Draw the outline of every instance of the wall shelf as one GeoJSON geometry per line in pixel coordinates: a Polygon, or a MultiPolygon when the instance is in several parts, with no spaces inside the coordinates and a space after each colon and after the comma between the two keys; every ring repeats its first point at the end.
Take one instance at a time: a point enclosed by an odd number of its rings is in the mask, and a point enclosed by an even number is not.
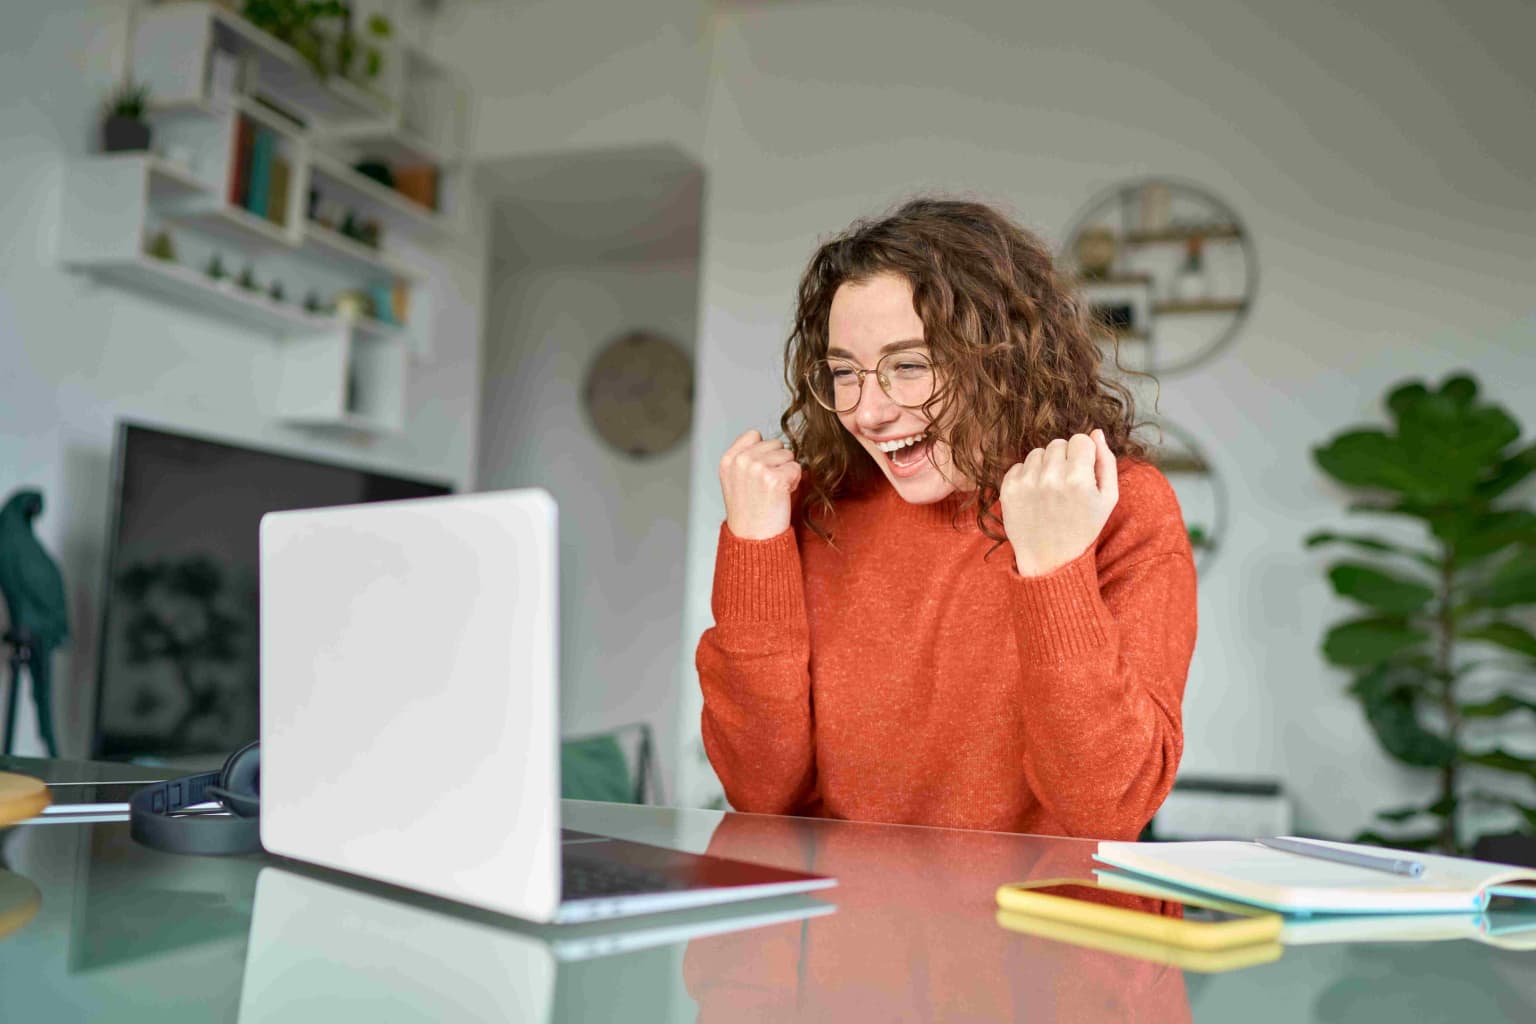
{"type": "Polygon", "coordinates": [[[1062,263],[1098,321],[1122,325],[1117,336],[1145,343],[1134,369],[1160,376],[1191,369],[1217,353],[1237,335],[1250,316],[1257,291],[1257,263],[1253,242],[1236,210],[1208,189],[1194,183],[1147,177],[1116,184],[1089,201],[1066,229],[1062,263]]]}
{"type": "Polygon", "coordinates": [[[191,170],[157,156],[146,157],[142,154],[117,155],[114,159],[127,159],[146,160],[150,179],[151,198],[198,196],[204,196],[213,194],[213,187],[196,176],[191,170]]]}
{"type": "Polygon", "coordinates": [[[1244,237],[1241,227],[1235,224],[1214,223],[1205,225],[1179,225],[1157,230],[1132,230],[1125,233],[1121,240],[1123,245],[1136,246],[1167,244],[1183,244],[1195,239],[1207,241],[1239,241],[1244,237]]]}
{"type": "Polygon", "coordinates": [[[334,331],[344,326],[336,317],[308,313],[295,305],[275,302],[262,293],[242,289],[229,280],[215,281],[202,272],[177,263],[142,257],[89,262],[73,261],[64,265],[100,280],[132,290],[146,292],[171,301],[187,309],[224,320],[231,320],[265,333],[281,337],[296,332],[334,331]]]}
{"type": "Polygon", "coordinates": [[[422,278],[422,273],[391,258],[387,254],[315,222],[308,222],[304,227],[303,236],[306,249],[318,258],[334,260],[346,265],[350,271],[372,278],[384,278],[414,282],[422,278]]]}
{"type": "Polygon", "coordinates": [[[1111,273],[1094,277],[1085,277],[1078,280],[1077,284],[1083,288],[1106,287],[1152,287],[1155,283],[1155,278],[1149,274],[1115,274],[1111,273]]]}
{"type": "Polygon", "coordinates": [[[290,233],[282,227],[266,219],[258,217],[243,209],[216,200],[213,205],[196,205],[165,211],[166,219],[203,231],[239,246],[254,246],[260,248],[292,248],[294,244],[290,233]]]}
{"type": "Polygon", "coordinates": [[[419,228],[442,232],[450,229],[446,216],[354,170],[342,160],[323,151],[317,150],[312,153],[312,178],[330,182],[344,194],[362,201],[373,210],[382,213],[393,222],[408,228],[419,228]]]}
{"type": "Polygon", "coordinates": [[[188,57],[200,57],[217,48],[247,63],[250,76],[275,98],[326,122],[390,116],[395,106],[390,97],[336,75],[323,80],[297,51],[228,9],[212,3],[179,2],[152,7],[136,14],[132,43],[136,75],[162,103],[177,103],[204,99],[204,63],[188,57]]]}
{"type": "Polygon", "coordinates": [[[385,72],[365,85],[335,75],[322,79],[299,53],[221,5],[202,1],[139,6],[133,13],[126,73],[149,89],[153,153],[103,155],[70,162],[65,169],[56,251],[61,265],[101,283],[145,295],[268,336],[276,346],[283,374],[273,413],[286,422],[366,433],[397,432],[405,427],[406,374],[411,357],[428,358],[431,351],[429,271],[397,256],[388,244],[396,230],[450,235],[456,207],[451,186],[465,171],[446,162],[463,153],[465,94],[455,75],[406,46],[384,45],[385,72]],[[445,207],[436,211],[355,171],[350,164],[380,150],[400,160],[443,162],[432,179],[417,178],[445,207]],[[306,303],[330,304],[357,290],[409,313],[407,324],[310,312],[306,303]],[[377,222],[381,244],[373,247],[312,219],[316,208],[328,224],[377,222]],[[233,279],[248,273],[258,286],[244,289],[233,279]],[[218,280],[206,272],[216,262],[225,269],[218,280]]]}

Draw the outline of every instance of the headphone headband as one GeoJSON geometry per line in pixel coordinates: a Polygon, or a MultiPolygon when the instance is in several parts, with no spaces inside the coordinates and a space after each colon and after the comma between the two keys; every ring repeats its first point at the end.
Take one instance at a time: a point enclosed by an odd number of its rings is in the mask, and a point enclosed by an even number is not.
{"type": "Polygon", "coordinates": [[[167,852],[198,855],[233,855],[260,851],[259,818],[240,816],[240,811],[259,806],[255,783],[259,746],[253,742],[230,756],[223,769],[151,784],[135,792],[129,802],[131,837],[149,847],[167,852]],[[179,810],[216,798],[237,810],[236,816],[215,815],[172,817],[179,810]],[[235,781],[249,772],[249,781],[235,781]]]}

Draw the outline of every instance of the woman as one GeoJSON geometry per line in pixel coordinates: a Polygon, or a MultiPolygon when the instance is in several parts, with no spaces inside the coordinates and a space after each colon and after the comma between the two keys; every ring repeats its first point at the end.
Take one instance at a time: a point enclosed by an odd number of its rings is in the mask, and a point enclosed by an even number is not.
{"type": "Polygon", "coordinates": [[[715,623],[698,645],[705,749],[737,810],[1105,838],[1135,838],[1171,788],[1182,747],[1180,704],[1196,633],[1195,572],[1175,494],[1130,433],[1136,421],[1130,391],[1100,377],[1101,355],[1081,305],[1039,241],[989,206],[918,198],[881,220],[860,222],[818,249],[803,276],[785,363],[792,400],[781,421],[789,446],[749,430],[735,441],[719,463],[727,516],[719,537],[713,599],[715,623]]]}

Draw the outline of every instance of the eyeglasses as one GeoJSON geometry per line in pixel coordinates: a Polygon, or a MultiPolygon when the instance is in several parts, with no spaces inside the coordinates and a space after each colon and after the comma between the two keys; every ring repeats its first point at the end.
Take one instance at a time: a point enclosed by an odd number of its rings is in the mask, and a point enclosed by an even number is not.
{"type": "Polygon", "coordinates": [[[922,407],[933,395],[935,378],[932,362],[925,354],[900,350],[883,356],[873,370],[865,369],[850,360],[834,358],[817,361],[804,377],[814,399],[827,410],[840,414],[849,413],[856,409],[862,397],[865,377],[873,373],[885,393],[895,404],[908,408],[922,407]]]}

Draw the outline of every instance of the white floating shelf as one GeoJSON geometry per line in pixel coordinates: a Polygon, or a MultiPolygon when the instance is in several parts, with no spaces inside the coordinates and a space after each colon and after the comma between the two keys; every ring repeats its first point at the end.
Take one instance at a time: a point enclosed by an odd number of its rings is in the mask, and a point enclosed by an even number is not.
{"type": "Polygon", "coordinates": [[[377,417],[356,413],[349,413],[334,417],[318,414],[285,414],[281,416],[284,421],[299,426],[336,430],[348,430],[372,435],[377,434],[393,434],[401,432],[403,428],[386,417],[377,417]]]}
{"type": "Polygon", "coordinates": [[[130,289],[144,291],[169,299],[186,308],[225,320],[232,320],[269,334],[284,336],[297,332],[314,333],[343,331],[348,325],[337,317],[308,313],[298,306],[275,302],[262,293],[246,291],[227,279],[218,283],[203,273],[173,262],[143,256],[136,259],[98,262],[73,262],[66,265],[100,280],[130,289]]]}
{"type": "Polygon", "coordinates": [[[365,201],[387,214],[393,214],[408,227],[417,226],[437,231],[448,231],[450,226],[446,217],[441,211],[430,208],[356,171],[339,158],[319,150],[310,152],[312,176],[331,182],[346,194],[365,201]]]}
{"type": "Polygon", "coordinates": [[[395,106],[389,97],[336,75],[322,79],[298,52],[232,11],[212,3],[177,2],[157,5],[140,12],[135,20],[133,44],[136,73],[162,101],[178,103],[203,97],[203,61],[187,59],[189,55],[201,55],[216,47],[250,61],[254,88],[325,122],[391,117],[395,106]]]}
{"type": "Polygon", "coordinates": [[[206,206],[198,205],[167,212],[168,219],[185,224],[240,245],[256,245],[269,248],[293,248],[295,243],[289,230],[269,220],[257,216],[244,209],[224,203],[206,206]]]}
{"type": "Polygon", "coordinates": [[[308,222],[304,227],[304,245],[315,257],[344,264],[352,270],[393,279],[397,278],[412,282],[420,280],[423,276],[419,271],[391,258],[380,251],[315,222],[308,222]]]}
{"type": "Polygon", "coordinates": [[[345,140],[355,146],[359,151],[388,163],[409,166],[428,164],[443,166],[459,159],[459,155],[444,146],[440,146],[404,128],[381,126],[344,127],[334,133],[335,137],[345,140]]]}
{"type": "Polygon", "coordinates": [[[213,195],[215,190],[213,185],[198,178],[190,169],[157,156],[137,157],[146,160],[149,177],[150,197],[156,199],[184,196],[213,195]]]}

